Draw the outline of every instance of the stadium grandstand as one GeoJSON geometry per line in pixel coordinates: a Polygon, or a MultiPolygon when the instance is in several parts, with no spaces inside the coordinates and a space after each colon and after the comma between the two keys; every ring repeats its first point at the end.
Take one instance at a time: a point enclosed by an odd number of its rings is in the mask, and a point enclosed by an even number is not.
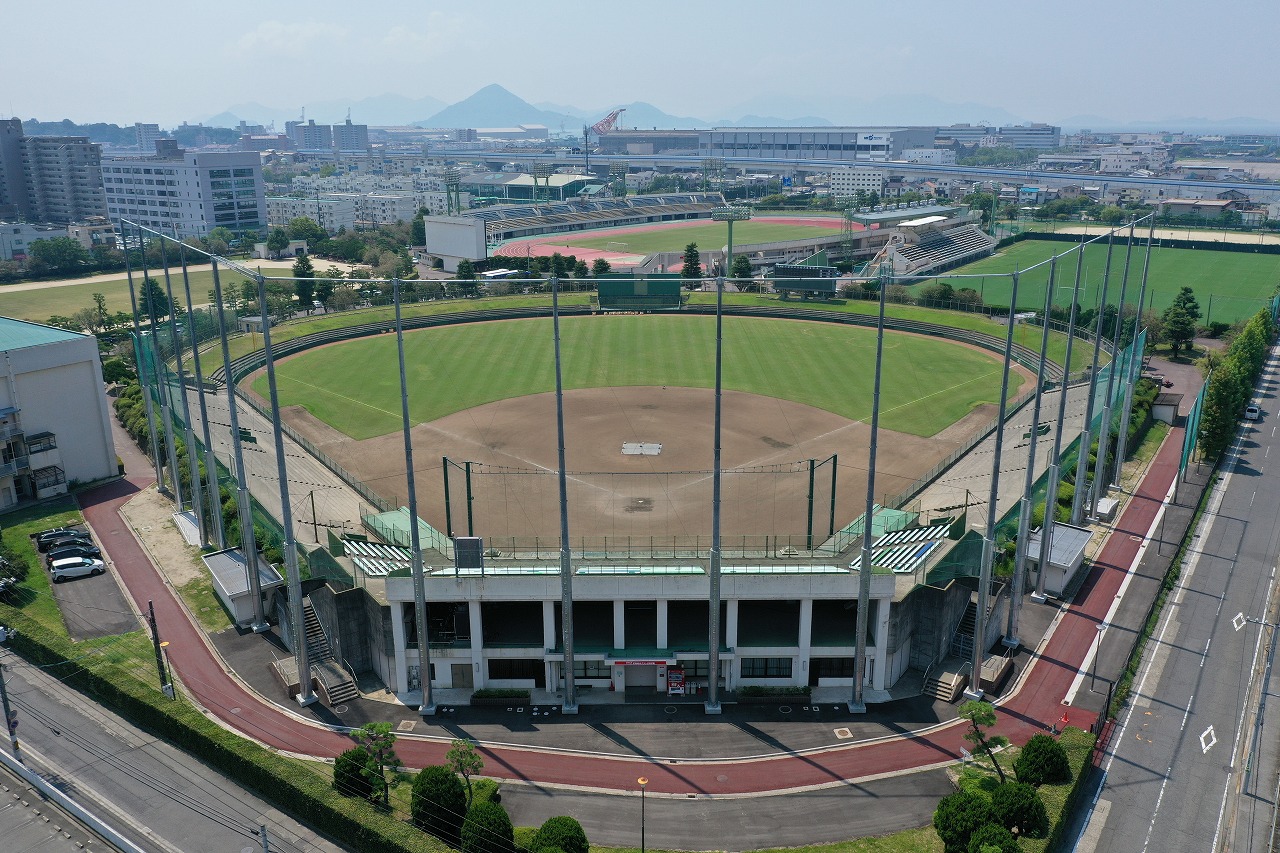
{"type": "Polygon", "coordinates": [[[678,194],[561,202],[531,205],[489,207],[466,211],[461,215],[484,221],[489,243],[551,233],[709,218],[712,208],[726,204],[720,193],[683,193],[678,194]]]}
{"type": "Polygon", "coordinates": [[[886,248],[892,255],[894,269],[898,274],[919,275],[937,272],[953,268],[990,253],[997,242],[972,222],[948,228],[943,226],[955,223],[941,218],[929,217],[921,220],[900,223],[898,227],[903,242],[892,241],[886,248]]]}

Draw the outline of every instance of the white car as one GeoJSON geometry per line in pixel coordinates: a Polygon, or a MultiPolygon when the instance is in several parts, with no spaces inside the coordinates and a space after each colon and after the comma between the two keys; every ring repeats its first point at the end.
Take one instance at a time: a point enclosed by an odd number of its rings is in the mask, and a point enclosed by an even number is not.
{"type": "Polygon", "coordinates": [[[1261,413],[1260,408],[1255,405],[1249,405],[1245,407],[1244,414],[1244,419],[1252,421],[1256,421],[1260,419],[1261,413]]]}
{"type": "Polygon", "coordinates": [[[59,583],[68,579],[86,576],[94,576],[103,574],[106,569],[103,560],[84,557],[77,557],[54,561],[50,567],[53,583],[59,583]]]}

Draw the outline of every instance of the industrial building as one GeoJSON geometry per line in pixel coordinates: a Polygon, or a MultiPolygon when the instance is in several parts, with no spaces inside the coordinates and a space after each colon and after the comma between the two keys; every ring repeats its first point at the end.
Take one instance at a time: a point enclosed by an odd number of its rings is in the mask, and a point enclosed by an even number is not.
{"type": "Polygon", "coordinates": [[[934,143],[936,127],[839,127],[759,128],[717,128],[699,132],[699,155],[706,157],[753,157],[795,160],[815,159],[836,160],[900,160],[904,150],[931,147],[934,143]]]}

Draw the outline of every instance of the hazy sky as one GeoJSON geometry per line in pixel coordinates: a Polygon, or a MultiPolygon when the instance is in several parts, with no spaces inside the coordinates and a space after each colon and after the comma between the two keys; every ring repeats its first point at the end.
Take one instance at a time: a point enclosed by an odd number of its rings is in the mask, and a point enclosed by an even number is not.
{"type": "MultiPolygon", "coordinates": [[[[927,96],[947,103],[984,105],[1022,118],[1057,122],[1083,114],[1119,121],[1250,116],[1280,123],[1280,99],[1275,82],[1280,3],[1273,0],[1194,2],[1187,0],[1020,0],[917,0],[909,3],[821,0],[708,2],[704,0],[496,0],[444,3],[427,0],[351,0],[178,2],[68,0],[4,3],[5,48],[0,53],[0,115],[49,120],[195,122],[243,101],[282,107],[392,93],[454,102],[493,82],[528,100],[597,109],[644,99],[671,114],[717,120],[750,112],[786,116],[820,114],[836,122],[857,123],[868,103],[927,96]]],[[[1000,120],[975,106],[972,121],[1000,120]]]]}

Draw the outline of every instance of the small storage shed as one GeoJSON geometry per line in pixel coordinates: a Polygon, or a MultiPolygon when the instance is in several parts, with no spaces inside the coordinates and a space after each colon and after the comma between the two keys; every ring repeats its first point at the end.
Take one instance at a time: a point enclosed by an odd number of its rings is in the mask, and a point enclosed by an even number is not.
{"type": "MultiPolygon", "coordinates": [[[[202,558],[211,573],[215,592],[237,625],[249,625],[253,622],[254,609],[250,591],[246,561],[240,549],[227,549],[206,555],[202,558]]],[[[284,579],[274,566],[259,557],[258,562],[259,579],[264,600],[269,599],[268,592],[284,585],[284,579]]]]}
{"type": "MultiPolygon", "coordinates": [[[[1093,534],[1089,529],[1062,523],[1055,523],[1050,544],[1049,566],[1045,576],[1044,589],[1046,593],[1055,597],[1060,597],[1076,577],[1082,566],[1086,548],[1093,534]]],[[[1030,535],[1027,552],[1028,566],[1031,571],[1038,571],[1042,531],[1037,531],[1030,535]]]]}

